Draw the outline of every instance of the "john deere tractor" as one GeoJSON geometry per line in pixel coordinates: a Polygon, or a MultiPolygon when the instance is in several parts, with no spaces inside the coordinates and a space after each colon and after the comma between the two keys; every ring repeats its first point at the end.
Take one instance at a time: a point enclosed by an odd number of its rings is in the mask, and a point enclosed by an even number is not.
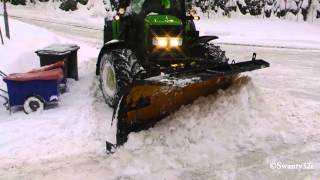
{"type": "Polygon", "coordinates": [[[258,60],[254,54],[252,60],[237,63],[233,60],[230,64],[224,52],[217,46],[209,42],[219,37],[213,36],[200,36],[195,27],[194,21],[200,19],[188,5],[187,7],[184,0],[133,0],[131,1],[120,1],[117,11],[113,19],[106,18],[104,32],[104,44],[99,55],[96,67],[96,73],[99,77],[101,89],[106,102],[110,107],[114,108],[113,121],[112,125],[117,126],[116,140],[111,143],[107,142],[107,147],[109,151],[114,147],[121,145],[127,141],[127,137],[130,132],[142,130],[154,125],[157,121],[173,112],[181,106],[192,102],[200,96],[206,96],[215,92],[219,89],[226,89],[237,78],[239,73],[268,67],[269,63],[263,60],[258,60]]]}

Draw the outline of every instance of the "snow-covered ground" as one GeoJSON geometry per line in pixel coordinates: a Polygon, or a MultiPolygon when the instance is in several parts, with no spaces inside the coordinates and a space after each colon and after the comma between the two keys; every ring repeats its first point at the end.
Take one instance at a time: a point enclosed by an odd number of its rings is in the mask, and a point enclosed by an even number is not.
{"type": "MultiPolygon", "coordinates": [[[[224,45],[223,48],[232,59],[249,60],[253,51],[258,52],[258,57],[267,60],[272,64],[270,68],[248,73],[230,88],[205,98],[201,97],[192,104],[184,107],[149,130],[130,134],[129,141],[113,155],[105,155],[104,143],[108,131],[107,126],[111,119],[112,111],[104,102],[94,75],[96,57],[99,51],[95,46],[69,40],[39,28],[11,20],[13,39],[0,46],[0,69],[8,73],[25,71],[38,66],[38,58],[33,51],[51,43],[77,43],[81,48],[79,52],[79,81],[70,81],[70,91],[62,95],[62,99],[58,107],[48,109],[39,114],[25,115],[21,110],[10,115],[4,108],[0,108],[0,179],[184,179],[316,179],[320,177],[320,126],[319,122],[320,116],[320,70],[320,50],[298,50],[234,46],[224,45]],[[272,163],[291,164],[311,163],[314,168],[310,170],[296,169],[279,169],[272,163]]],[[[314,37],[313,41],[320,41],[313,29],[307,36],[314,37]]],[[[208,25],[204,32],[214,31],[208,25]]],[[[293,45],[301,45],[300,41],[292,41],[293,45]]],[[[309,29],[307,23],[300,25],[309,29]]],[[[200,23],[197,27],[205,26],[200,23]]]]}
{"type": "MultiPolygon", "coordinates": [[[[58,108],[49,109],[40,114],[27,116],[21,111],[16,112],[11,115],[6,111],[4,107],[0,108],[0,122],[1,126],[0,131],[1,136],[0,141],[0,158],[3,164],[14,162],[21,163],[38,160],[48,159],[65,155],[89,151],[96,147],[91,145],[96,142],[95,131],[96,123],[90,122],[96,120],[91,118],[94,113],[92,104],[94,100],[91,95],[95,91],[90,91],[95,85],[93,69],[99,50],[81,43],[68,40],[46,30],[32,26],[10,19],[11,27],[11,40],[5,39],[5,45],[0,45],[0,52],[1,56],[0,69],[8,74],[18,72],[25,72],[40,66],[39,58],[34,51],[50,44],[63,43],[76,43],[81,47],[78,52],[80,67],[79,65],[80,78],[79,82],[69,81],[70,85],[70,92],[62,95],[62,100],[58,108]]],[[[6,87],[5,83],[1,80],[0,85],[4,90],[6,87]]],[[[1,18],[0,23],[4,23],[1,18]]]]}
{"type": "Polygon", "coordinates": [[[299,48],[311,48],[320,49],[320,24],[309,23],[305,22],[299,22],[276,19],[265,19],[243,18],[239,19],[235,18],[231,19],[223,18],[218,19],[202,20],[196,23],[201,35],[216,35],[220,38],[215,42],[230,44],[250,45],[276,47],[299,48]]]}
{"type": "MultiPolygon", "coordinates": [[[[50,2],[39,3],[34,6],[33,4],[29,4],[26,6],[15,6],[8,3],[8,11],[9,15],[17,16],[21,16],[33,19],[43,20],[53,22],[57,22],[67,24],[72,24],[83,25],[89,27],[95,28],[99,28],[103,27],[104,20],[103,20],[105,16],[112,15],[106,12],[103,5],[99,4],[100,0],[91,5],[85,6],[78,3],[78,10],[73,12],[72,11],[68,12],[59,9],[59,2],[54,3],[50,2]]],[[[0,12],[2,15],[2,8],[0,8],[0,12]]],[[[2,7],[1,3],[0,7],[2,7]]]]}

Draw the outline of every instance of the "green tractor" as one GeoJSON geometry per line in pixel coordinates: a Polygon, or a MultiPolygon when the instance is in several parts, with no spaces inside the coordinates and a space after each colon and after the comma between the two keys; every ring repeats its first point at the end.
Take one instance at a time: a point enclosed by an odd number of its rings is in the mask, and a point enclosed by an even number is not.
{"type": "Polygon", "coordinates": [[[213,36],[200,36],[195,27],[194,21],[199,19],[192,9],[188,8],[183,0],[132,0],[132,2],[120,1],[117,13],[112,20],[105,19],[104,38],[104,44],[99,55],[96,67],[96,73],[99,77],[100,85],[103,95],[107,104],[114,109],[112,124],[117,127],[116,139],[113,143],[107,142],[107,149],[109,153],[116,147],[125,143],[130,132],[143,130],[152,126],[158,121],[176,110],[182,105],[190,103],[200,96],[206,96],[215,92],[219,89],[226,89],[238,77],[239,73],[269,67],[269,63],[263,60],[256,59],[256,54],[253,55],[252,60],[236,63],[232,60],[231,64],[219,46],[209,43],[209,42],[219,37],[213,36]]]}

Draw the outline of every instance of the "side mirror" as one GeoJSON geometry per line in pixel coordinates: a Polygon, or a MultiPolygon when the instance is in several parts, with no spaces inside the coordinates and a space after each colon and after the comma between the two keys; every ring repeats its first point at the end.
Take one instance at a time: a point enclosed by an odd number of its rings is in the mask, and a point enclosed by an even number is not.
{"type": "Polygon", "coordinates": [[[193,20],[200,20],[200,16],[192,16],[193,18],[193,20]]]}
{"type": "Polygon", "coordinates": [[[191,16],[185,16],[185,20],[193,20],[193,17],[191,16]]]}
{"type": "Polygon", "coordinates": [[[184,19],[189,20],[197,20],[195,21],[200,20],[200,17],[198,16],[186,16],[186,18],[184,19]]]}

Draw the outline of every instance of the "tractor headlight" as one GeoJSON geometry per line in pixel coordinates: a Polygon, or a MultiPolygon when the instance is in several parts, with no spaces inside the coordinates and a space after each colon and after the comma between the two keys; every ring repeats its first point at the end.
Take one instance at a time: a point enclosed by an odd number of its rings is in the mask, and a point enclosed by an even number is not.
{"type": "Polygon", "coordinates": [[[176,38],[166,37],[155,37],[154,39],[153,37],[152,43],[153,41],[153,45],[154,45],[161,48],[170,47],[177,47],[182,45],[182,38],[178,38],[174,37],[176,38]]]}
{"type": "Polygon", "coordinates": [[[160,47],[167,47],[168,45],[168,39],[164,37],[155,37],[157,38],[153,38],[153,45],[160,47]]]}
{"type": "Polygon", "coordinates": [[[182,45],[182,38],[171,38],[169,39],[170,43],[169,42],[170,46],[171,47],[177,47],[182,45]]]}

